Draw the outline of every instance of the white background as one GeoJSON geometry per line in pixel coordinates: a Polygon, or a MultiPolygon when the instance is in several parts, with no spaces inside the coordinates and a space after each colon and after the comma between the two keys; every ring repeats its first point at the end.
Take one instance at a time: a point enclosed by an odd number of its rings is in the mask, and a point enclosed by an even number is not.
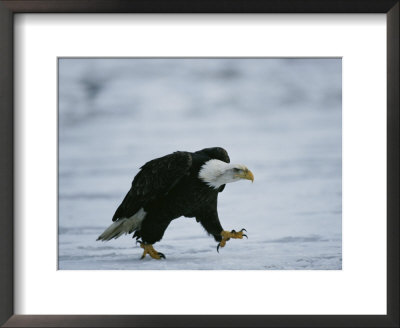
{"type": "Polygon", "coordinates": [[[15,32],[15,117],[16,131],[15,282],[15,313],[20,314],[386,314],[386,15],[107,15],[21,15],[16,15],[15,32]],[[57,58],[61,56],[249,56],[282,57],[343,57],[343,271],[57,271],[57,58]]]}

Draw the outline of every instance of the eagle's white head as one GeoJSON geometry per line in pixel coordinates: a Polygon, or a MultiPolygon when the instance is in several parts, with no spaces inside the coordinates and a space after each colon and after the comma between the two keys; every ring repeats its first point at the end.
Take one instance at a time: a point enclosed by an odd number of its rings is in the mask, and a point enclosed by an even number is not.
{"type": "Polygon", "coordinates": [[[254,181],[254,177],[252,172],[245,166],[240,164],[232,164],[221,161],[216,159],[213,159],[206,162],[200,169],[199,174],[199,178],[212,187],[216,189],[225,184],[245,179],[249,180],[254,181]]]}

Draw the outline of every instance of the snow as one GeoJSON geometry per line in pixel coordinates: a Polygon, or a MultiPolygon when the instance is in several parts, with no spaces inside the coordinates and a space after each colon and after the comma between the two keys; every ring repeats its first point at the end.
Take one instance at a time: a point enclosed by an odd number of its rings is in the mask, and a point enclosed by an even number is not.
{"type": "Polygon", "coordinates": [[[128,270],[155,270],[159,269],[188,270],[274,270],[299,269],[340,270],[342,266],[341,175],[342,160],[341,135],[341,59],[74,59],[59,60],[59,269],[128,270]],[[95,239],[112,223],[111,217],[128,190],[139,167],[149,160],[177,150],[193,151],[220,145],[227,150],[233,163],[246,165],[255,175],[254,184],[247,180],[229,184],[220,195],[218,207],[220,220],[225,230],[247,229],[248,239],[230,241],[217,253],[217,244],[193,218],[179,218],[171,223],[162,240],[153,247],[166,255],[166,260],[140,259],[143,250],[128,236],[102,243],[95,239]]]}

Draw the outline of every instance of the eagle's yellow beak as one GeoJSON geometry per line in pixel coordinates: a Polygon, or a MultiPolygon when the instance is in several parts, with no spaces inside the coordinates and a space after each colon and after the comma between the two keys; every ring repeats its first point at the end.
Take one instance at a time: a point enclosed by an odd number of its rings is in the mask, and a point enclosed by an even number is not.
{"type": "Polygon", "coordinates": [[[252,181],[253,183],[254,181],[254,177],[253,173],[249,170],[244,171],[241,175],[240,173],[240,176],[243,179],[247,179],[252,181]]]}

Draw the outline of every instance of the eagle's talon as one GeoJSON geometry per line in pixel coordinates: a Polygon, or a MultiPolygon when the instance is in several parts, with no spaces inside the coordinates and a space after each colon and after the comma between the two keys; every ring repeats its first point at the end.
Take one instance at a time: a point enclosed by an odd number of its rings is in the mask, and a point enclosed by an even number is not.
{"type": "Polygon", "coordinates": [[[140,247],[144,249],[143,253],[140,259],[143,259],[148,254],[154,259],[160,260],[162,258],[166,258],[164,254],[156,251],[153,247],[152,244],[146,244],[142,242],[140,245],[140,247]]]}
{"type": "Polygon", "coordinates": [[[242,229],[241,231],[237,232],[234,230],[231,231],[231,232],[223,230],[221,233],[222,239],[220,243],[217,248],[217,252],[219,248],[220,247],[224,247],[226,243],[226,241],[230,240],[231,238],[236,239],[243,239],[243,237],[246,237],[248,240],[248,236],[242,232],[245,231],[247,232],[246,229],[242,229]]]}
{"type": "Polygon", "coordinates": [[[222,238],[221,242],[219,242],[219,244],[217,246],[217,251],[219,254],[219,249],[220,247],[224,247],[226,245],[226,241],[230,240],[228,239],[230,238],[225,239],[227,238],[222,238]]]}

